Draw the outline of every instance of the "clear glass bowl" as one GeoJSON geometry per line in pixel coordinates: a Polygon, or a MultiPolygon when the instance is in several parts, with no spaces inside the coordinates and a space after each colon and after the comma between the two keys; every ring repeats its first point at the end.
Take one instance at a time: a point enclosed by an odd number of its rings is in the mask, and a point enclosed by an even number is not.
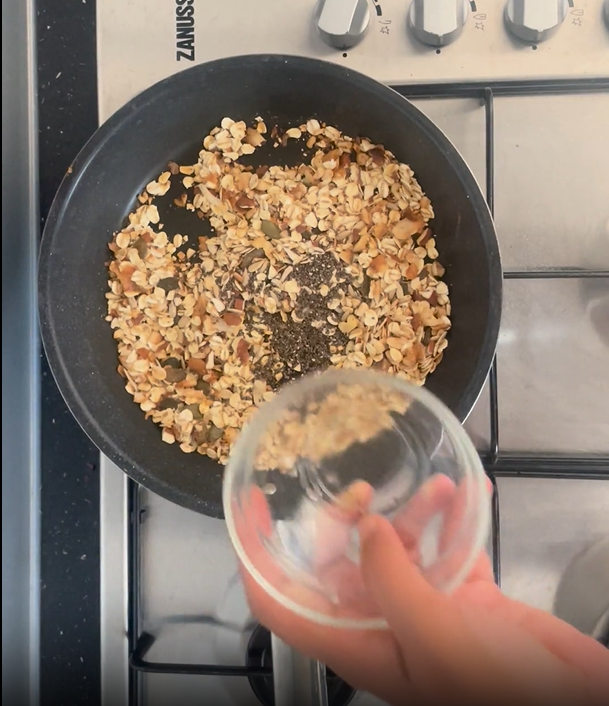
{"type": "Polygon", "coordinates": [[[332,626],[377,629],[386,624],[367,592],[360,574],[358,523],[369,512],[389,518],[425,578],[440,590],[452,591],[462,582],[487,540],[489,505],[484,471],[475,448],[453,414],[432,393],[392,376],[364,370],[338,370],[305,377],[283,388],[272,401],[264,405],[245,428],[235,446],[224,475],[223,504],[230,537],[243,566],[269,595],[294,612],[313,621],[332,626]]]}

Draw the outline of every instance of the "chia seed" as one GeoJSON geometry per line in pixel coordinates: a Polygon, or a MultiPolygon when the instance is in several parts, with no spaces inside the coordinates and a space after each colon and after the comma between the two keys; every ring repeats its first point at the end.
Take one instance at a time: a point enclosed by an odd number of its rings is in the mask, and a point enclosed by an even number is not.
{"type": "Polygon", "coordinates": [[[345,347],[349,338],[333,325],[328,323],[327,318],[332,312],[327,306],[329,299],[338,296],[339,287],[349,279],[342,263],[338,262],[332,253],[327,252],[295,267],[289,279],[294,279],[301,288],[296,300],[295,313],[303,321],[295,322],[290,316],[285,323],[279,313],[262,315],[262,320],[272,332],[271,345],[274,355],[268,365],[256,372],[262,376],[273,389],[285,383],[311,372],[325,369],[331,365],[331,356],[345,347]],[[322,296],[319,291],[323,283],[330,288],[327,296],[322,296]],[[277,380],[275,375],[280,370],[282,374],[281,380],[277,380]],[[321,328],[312,325],[318,322],[322,322],[321,328]]]}

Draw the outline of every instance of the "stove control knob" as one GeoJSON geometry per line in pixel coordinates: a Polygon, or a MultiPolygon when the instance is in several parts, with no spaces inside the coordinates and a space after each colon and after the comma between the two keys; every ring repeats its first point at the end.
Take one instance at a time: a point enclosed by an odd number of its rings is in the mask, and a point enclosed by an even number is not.
{"type": "Polygon", "coordinates": [[[343,50],[355,46],[363,37],[370,23],[370,12],[368,0],[319,0],[316,9],[316,21],[318,32],[325,43],[334,48],[343,50]]]}
{"type": "Polygon", "coordinates": [[[522,40],[535,44],[545,40],[557,30],[566,18],[568,10],[568,0],[509,0],[505,8],[505,21],[510,33],[522,40]]]}
{"type": "Polygon", "coordinates": [[[409,26],[414,36],[423,43],[430,46],[438,47],[446,45],[455,40],[461,33],[468,17],[469,5],[468,0],[412,0],[409,11],[409,26]]]}

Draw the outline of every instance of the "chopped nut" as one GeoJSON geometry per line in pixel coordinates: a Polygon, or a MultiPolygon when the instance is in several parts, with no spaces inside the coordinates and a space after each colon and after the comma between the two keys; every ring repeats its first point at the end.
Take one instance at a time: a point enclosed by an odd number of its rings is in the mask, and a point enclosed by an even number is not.
{"type": "Polygon", "coordinates": [[[263,144],[265,140],[263,136],[257,129],[251,128],[247,128],[246,136],[243,141],[254,147],[258,147],[263,144]]]}
{"type": "Polygon", "coordinates": [[[236,350],[238,358],[242,365],[246,365],[249,360],[249,347],[247,342],[242,338],[239,342],[237,346],[237,350],[236,350]]]}
{"type": "Polygon", "coordinates": [[[384,150],[377,148],[372,148],[368,153],[372,160],[375,165],[379,166],[383,164],[385,155],[384,150]]]}
{"type": "Polygon", "coordinates": [[[242,322],[243,318],[241,315],[233,312],[225,312],[222,318],[225,324],[231,327],[240,326],[242,322]]]}
{"type": "Polygon", "coordinates": [[[167,429],[163,429],[162,434],[162,440],[166,443],[171,444],[175,443],[175,439],[176,440],[174,435],[171,431],[167,429]]]}
{"type": "Polygon", "coordinates": [[[420,214],[418,214],[411,219],[405,218],[394,225],[392,229],[392,233],[395,238],[400,241],[406,240],[422,230],[425,224],[424,220],[420,214]]]}
{"type": "Polygon", "coordinates": [[[251,198],[244,195],[242,195],[237,198],[236,203],[237,208],[241,210],[248,210],[256,206],[256,202],[251,198]]]}
{"type": "Polygon", "coordinates": [[[188,362],[188,369],[193,372],[199,375],[204,375],[207,371],[205,363],[202,359],[191,357],[188,362]]]}
{"type": "Polygon", "coordinates": [[[378,255],[371,261],[366,273],[371,278],[381,277],[386,272],[388,268],[388,264],[386,258],[382,255],[378,255]]]}

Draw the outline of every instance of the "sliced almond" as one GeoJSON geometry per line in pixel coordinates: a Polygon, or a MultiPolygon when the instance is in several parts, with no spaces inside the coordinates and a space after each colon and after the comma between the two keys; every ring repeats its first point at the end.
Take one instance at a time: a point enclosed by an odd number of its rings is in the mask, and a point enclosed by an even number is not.
{"type": "Polygon", "coordinates": [[[419,214],[411,219],[405,218],[397,222],[391,229],[391,233],[397,240],[402,241],[412,238],[415,234],[420,232],[424,226],[425,222],[421,215],[419,214]]]}
{"type": "Polygon", "coordinates": [[[249,346],[246,340],[242,338],[240,339],[236,349],[237,355],[242,365],[246,365],[249,360],[249,346]]]}
{"type": "Polygon", "coordinates": [[[240,314],[229,311],[223,314],[222,318],[224,322],[227,326],[232,327],[240,326],[242,322],[243,318],[240,314]]]}
{"type": "Polygon", "coordinates": [[[366,272],[369,277],[374,278],[380,277],[386,273],[388,269],[388,263],[384,255],[379,254],[371,261],[369,266],[366,272]]]}
{"type": "Polygon", "coordinates": [[[205,363],[202,359],[196,358],[189,358],[188,365],[188,369],[193,372],[199,375],[204,375],[207,371],[205,363]]]}

